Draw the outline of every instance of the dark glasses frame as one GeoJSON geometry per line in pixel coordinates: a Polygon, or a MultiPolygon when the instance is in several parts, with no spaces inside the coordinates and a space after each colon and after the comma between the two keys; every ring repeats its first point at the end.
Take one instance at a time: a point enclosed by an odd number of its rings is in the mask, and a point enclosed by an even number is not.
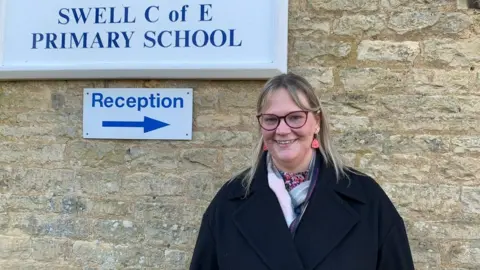
{"type": "Polygon", "coordinates": [[[261,128],[267,131],[272,131],[278,128],[279,125],[282,119],[283,119],[286,125],[293,129],[299,129],[303,127],[306,123],[308,119],[308,116],[310,111],[300,110],[296,111],[293,111],[283,116],[279,116],[274,114],[260,114],[256,115],[257,120],[261,128]],[[297,126],[293,127],[287,123],[289,122],[285,119],[292,114],[296,113],[300,113],[300,112],[305,114],[305,119],[304,123],[300,126],[297,126]],[[263,125],[262,127],[261,118],[265,116],[270,116],[275,117],[279,120],[274,128],[265,128],[263,125]]]}

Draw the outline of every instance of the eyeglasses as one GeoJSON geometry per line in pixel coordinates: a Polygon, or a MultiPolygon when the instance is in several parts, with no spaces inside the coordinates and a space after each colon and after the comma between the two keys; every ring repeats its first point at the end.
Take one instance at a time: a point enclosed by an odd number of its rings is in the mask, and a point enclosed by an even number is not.
{"type": "Polygon", "coordinates": [[[272,114],[264,114],[256,115],[260,126],[265,130],[270,131],[275,130],[279,125],[282,118],[285,122],[290,128],[296,129],[300,128],[304,126],[307,120],[308,116],[308,111],[294,111],[289,113],[284,116],[279,116],[272,114]]]}

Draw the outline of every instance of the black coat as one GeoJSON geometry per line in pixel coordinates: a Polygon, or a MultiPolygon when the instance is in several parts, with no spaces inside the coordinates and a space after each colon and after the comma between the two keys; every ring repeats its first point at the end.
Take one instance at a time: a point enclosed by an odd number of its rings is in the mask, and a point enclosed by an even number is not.
{"type": "Polygon", "coordinates": [[[409,270],[414,269],[411,252],[403,220],[388,197],[377,183],[370,177],[349,172],[350,186],[348,179],[342,179],[337,184],[333,168],[324,166],[322,158],[316,158],[320,165],[320,174],[309,204],[293,238],[290,232],[275,194],[268,186],[265,155],[264,154],[251,186],[251,194],[244,199],[244,189],[238,179],[228,182],[221,188],[204,214],[189,270],[332,270],[409,270]]]}

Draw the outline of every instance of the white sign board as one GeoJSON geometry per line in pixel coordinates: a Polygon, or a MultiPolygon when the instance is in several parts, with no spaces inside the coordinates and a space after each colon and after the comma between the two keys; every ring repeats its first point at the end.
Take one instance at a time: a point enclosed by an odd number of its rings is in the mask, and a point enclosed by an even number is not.
{"type": "Polygon", "coordinates": [[[77,78],[206,78],[210,79],[245,78],[266,78],[287,71],[288,0],[134,0],[0,0],[0,79],[54,79],[77,78]]]}
{"type": "Polygon", "coordinates": [[[83,115],[83,137],[89,139],[153,139],[176,140],[191,140],[192,136],[193,102],[193,89],[158,89],[150,88],[146,89],[110,88],[85,88],[84,92],[83,115]]]}

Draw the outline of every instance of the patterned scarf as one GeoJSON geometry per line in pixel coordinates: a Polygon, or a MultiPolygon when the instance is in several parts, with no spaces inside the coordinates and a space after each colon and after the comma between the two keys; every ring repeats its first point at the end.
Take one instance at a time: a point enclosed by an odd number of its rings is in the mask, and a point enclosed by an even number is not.
{"type": "Polygon", "coordinates": [[[307,179],[309,170],[302,172],[296,173],[292,173],[284,172],[275,167],[282,177],[284,181],[286,190],[288,191],[292,199],[295,212],[297,216],[300,212],[299,212],[301,204],[303,203],[306,197],[307,192],[310,185],[310,180],[307,179]]]}
{"type": "Polygon", "coordinates": [[[292,233],[294,233],[299,222],[305,210],[308,203],[308,200],[315,185],[315,181],[318,174],[318,168],[315,169],[316,151],[311,160],[307,171],[300,173],[286,173],[282,172],[274,165],[270,153],[268,153],[267,158],[269,185],[276,195],[280,203],[288,225],[292,233]]]}

